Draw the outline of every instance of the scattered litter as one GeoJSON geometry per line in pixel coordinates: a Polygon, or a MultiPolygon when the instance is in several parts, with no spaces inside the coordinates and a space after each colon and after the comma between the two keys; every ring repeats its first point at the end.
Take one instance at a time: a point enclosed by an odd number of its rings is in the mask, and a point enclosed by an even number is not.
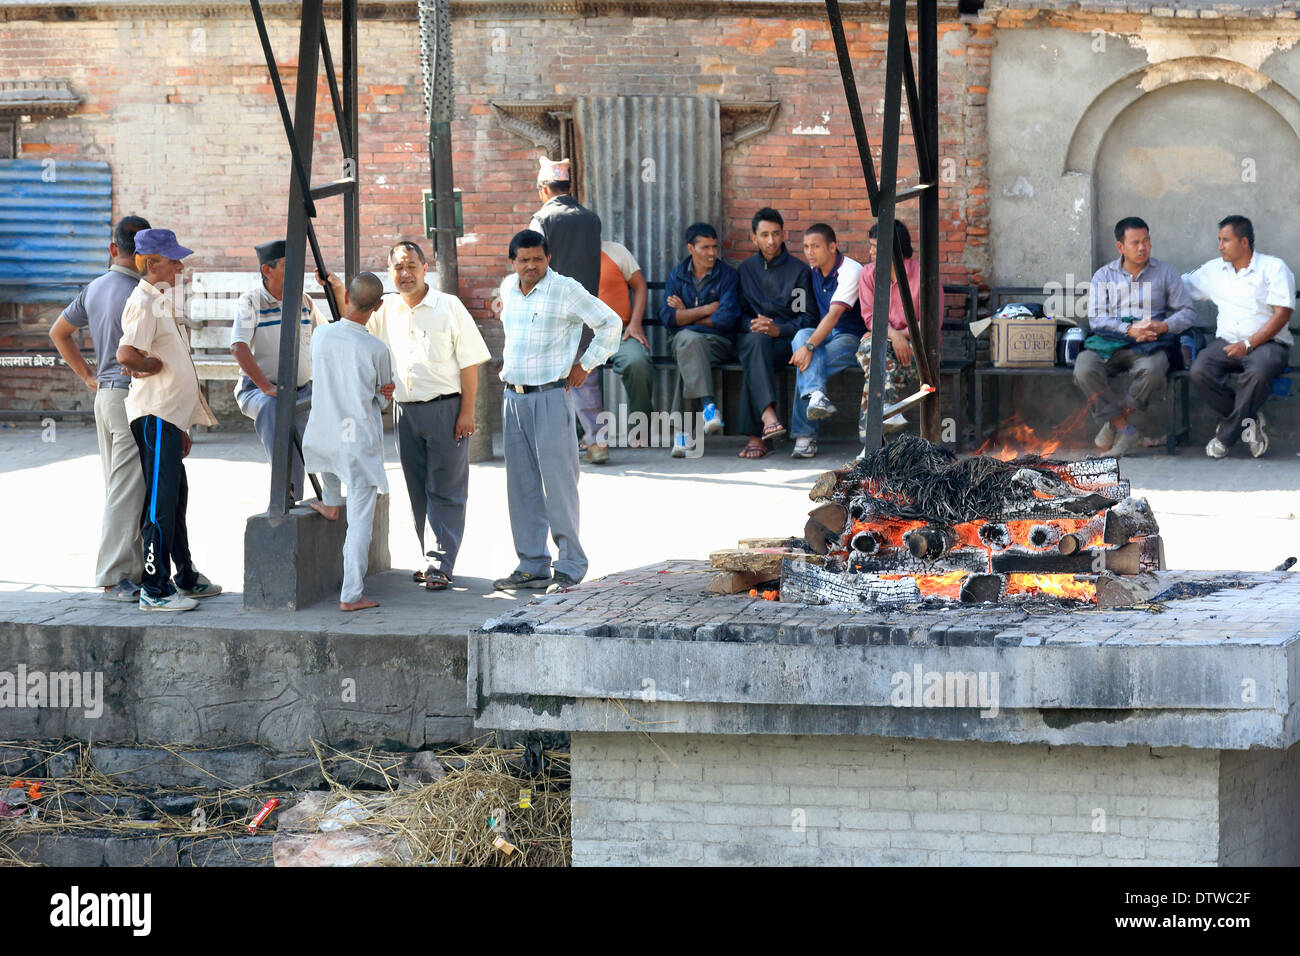
{"type": "Polygon", "coordinates": [[[513,844],[509,842],[502,836],[498,835],[493,841],[493,846],[504,853],[508,858],[516,851],[517,847],[513,844]]]}
{"type": "Polygon", "coordinates": [[[520,796],[518,806],[523,809],[529,809],[532,805],[532,790],[529,788],[523,788],[520,792],[520,796]]]}
{"type": "Polygon", "coordinates": [[[345,799],[326,813],[319,824],[319,830],[327,832],[339,830],[350,824],[358,823],[371,815],[371,811],[355,800],[351,799],[345,799]]]}
{"type": "Polygon", "coordinates": [[[279,798],[271,798],[265,802],[250,824],[247,829],[250,834],[256,834],[260,826],[266,819],[273,812],[280,802],[279,798]]]}

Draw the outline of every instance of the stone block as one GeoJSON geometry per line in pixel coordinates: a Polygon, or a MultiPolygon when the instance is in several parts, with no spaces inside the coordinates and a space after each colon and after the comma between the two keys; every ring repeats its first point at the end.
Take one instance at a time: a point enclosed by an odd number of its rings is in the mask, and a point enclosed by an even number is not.
{"type": "MultiPolygon", "coordinates": [[[[346,529],[346,500],[336,521],[329,521],[308,507],[293,508],[288,515],[263,514],[251,516],[246,525],[244,555],[244,604],[245,608],[298,610],[337,595],[342,583],[342,550],[346,529]]],[[[380,494],[376,502],[367,571],[371,574],[391,568],[389,548],[389,495],[380,494]]]]}

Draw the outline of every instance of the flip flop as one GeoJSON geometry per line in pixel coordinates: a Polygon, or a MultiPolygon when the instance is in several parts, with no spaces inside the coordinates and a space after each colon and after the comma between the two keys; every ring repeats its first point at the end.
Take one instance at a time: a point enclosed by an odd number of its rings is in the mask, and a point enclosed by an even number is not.
{"type": "Polygon", "coordinates": [[[737,456],[743,459],[761,459],[772,452],[765,446],[759,446],[746,444],[741,450],[737,456]]]}
{"type": "Polygon", "coordinates": [[[763,428],[762,437],[764,441],[782,437],[786,434],[786,429],[784,425],[779,422],[774,423],[763,428]]]}
{"type": "Polygon", "coordinates": [[[451,579],[444,573],[438,570],[433,570],[425,574],[424,586],[426,590],[435,591],[448,589],[452,583],[451,579]]]}

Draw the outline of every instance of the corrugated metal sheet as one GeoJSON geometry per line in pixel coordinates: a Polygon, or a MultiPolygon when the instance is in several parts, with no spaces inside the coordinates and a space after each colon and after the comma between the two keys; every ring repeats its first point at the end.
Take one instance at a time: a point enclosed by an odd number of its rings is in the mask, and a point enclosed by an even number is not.
{"type": "Polygon", "coordinates": [[[601,216],[604,238],[621,242],[631,250],[648,281],[663,281],[673,266],[684,256],[683,231],[694,221],[707,221],[721,232],[721,133],[718,101],[708,97],[632,96],[579,97],[575,110],[584,173],[582,202],[601,216]]]}
{"type": "Polygon", "coordinates": [[[111,174],[107,163],[32,159],[0,160],[0,302],[37,303],[68,303],[82,286],[106,270],[109,261],[108,247],[111,237],[111,174]]]}

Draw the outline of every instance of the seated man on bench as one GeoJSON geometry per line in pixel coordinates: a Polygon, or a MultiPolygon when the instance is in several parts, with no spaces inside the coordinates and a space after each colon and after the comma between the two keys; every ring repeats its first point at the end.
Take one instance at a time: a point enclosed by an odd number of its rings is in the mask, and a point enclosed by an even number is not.
{"type": "Polygon", "coordinates": [[[1141,218],[1128,216],[1117,223],[1114,231],[1119,258],[1098,268],[1090,283],[1089,310],[1090,333],[1076,361],[1073,379],[1087,400],[1092,418],[1103,424],[1094,439],[1095,447],[1119,458],[1141,443],[1142,437],[1128,419],[1133,411],[1147,409],[1150,399],[1164,382],[1173,362],[1180,368],[1183,362],[1178,336],[1194,324],[1196,316],[1192,301],[1174,268],[1152,257],[1149,228],[1141,218]],[[1125,371],[1133,373],[1126,394],[1120,396],[1113,381],[1125,371]]]}
{"type": "Polygon", "coordinates": [[[1285,371],[1293,338],[1288,327],[1296,294],[1294,274],[1280,258],[1255,252],[1253,224],[1244,216],[1232,215],[1219,222],[1218,246],[1221,258],[1210,261],[1181,278],[1193,300],[1212,299],[1218,309],[1216,338],[1198,355],[1191,370],[1192,383],[1221,418],[1215,435],[1205,448],[1209,458],[1224,458],[1239,436],[1246,441],[1254,458],[1266,453],[1268,445],[1262,406],[1271,393],[1273,380],[1285,371]],[[1236,391],[1226,386],[1229,374],[1239,374],[1236,391]]]}

